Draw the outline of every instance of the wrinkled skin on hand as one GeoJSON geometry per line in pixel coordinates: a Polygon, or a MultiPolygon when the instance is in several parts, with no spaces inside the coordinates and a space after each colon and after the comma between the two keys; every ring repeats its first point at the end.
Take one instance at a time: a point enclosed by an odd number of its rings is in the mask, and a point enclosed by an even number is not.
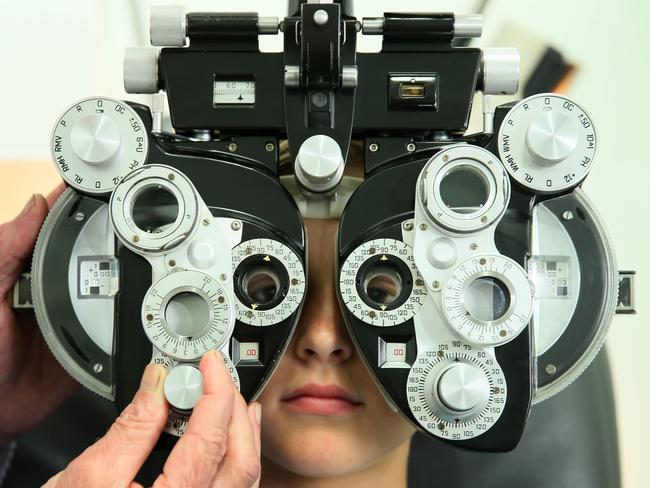
{"type": "Polygon", "coordinates": [[[0,446],[5,445],[22,433],[30,429],[46,417],[78,388],[78,384],[69,376],[52,355],[41,334],[32,311],[14,312],[12,308],[12,292],[15,282],[28,265],[38,233],[50,207],[62,192],[65,186],[60,185],[46,198],[41,195],[32,196],[20,214],[12,220],[0,225],[0,446]]]}

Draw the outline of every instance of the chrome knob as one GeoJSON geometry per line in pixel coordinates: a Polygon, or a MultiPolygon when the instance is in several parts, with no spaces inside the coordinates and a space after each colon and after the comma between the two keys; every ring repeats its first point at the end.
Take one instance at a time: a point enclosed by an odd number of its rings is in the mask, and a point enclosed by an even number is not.
{"type": "Polygon", "coordinates": [[[172,407],[180,411],[188,411],[194,408],[198,400],[203,395],[202,379],[202,375],[197,367],[187,364],[181,364],[171,369],[166,378],[163,388],[165,396],[172,407]]]}

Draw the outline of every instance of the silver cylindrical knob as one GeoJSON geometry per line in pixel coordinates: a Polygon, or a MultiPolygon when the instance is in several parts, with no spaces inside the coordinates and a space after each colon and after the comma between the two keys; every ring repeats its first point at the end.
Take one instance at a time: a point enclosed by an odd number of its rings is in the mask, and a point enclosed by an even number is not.
{"type": "Polygon", "coordinates": [[[517,93],[519,84],[520,74],[520,60],[519,51],[515,48],[485,48],[483,52],[482,68],[483,74],[483,93],[487,95],[511,95],[517,93]]]}
{"type": "Polygon", "coordinates": [[[461,413],[469,411],[476,407],[487,400],[489,396],[489,383],[485,375],[477,368],[468,364],[462,363],[458,363],[451,366],[443,372],[438,382],[437,389],[438,396],[443,405],[452,411],[461,413]]]}
{"type": "Polygon", "coordinates": [[[298,182],[309,191],[320,193],[329,191],[336,187],[342,179],[345,163],[338,143],[331,137],[324,135],[315,135],[304,141],[299,150],[295,163],[295,172],[298,182]]]}
{"type": "Polygon", "coordinates": [[[465,15],[454,15],[454,38],[478,38],[482,36],[483,22],[483,16],[479,14],[469,14],[465,15]]]}
{"type": "Polygon", "coordinates": [[[173,5],[166,5],[164,6],[152,6],[150,18],[150,41],[152,46],[160,46],[181,47],[185,45],[187,32],[187,18],[185,6],[173,5]]]}
{"type": "Polygon", "coordinates": [[[258,30],[259,34],[274,35],[278,33],[279,29],[279,21],[277,17],[258,17],[258,30]]]}
{"type": "Polygon", "coordinates": [[[378,18],[362,18],[362,33],[365,35],[379,35],[383,34],[384,24],[384,17],[378,18]]]}
{"type": "Polygon", "coordinates": [[[550,111],[539,114],[530,125],[527,131],[526,138],[526,143],[529,150],[535,161],[539,163],[549,165],[558,163],[564,160],[571,155],[578,145],[578,131],[572,119],[565,114],[558,111],[550,111]]]}
{"type": "Polygon", "coordinates": [[[107,116],[100,114],[94,114],[86,117],[78,121],[71,130],[70,137],[71,146],[76,155],[83,161],[90,164],[99,165],[103,164],[109,161],[118,153],[121,143],[120,131],[116,123],[107,116]]]}
{"type": "Polygon", "coordinates": [[[132,47],[125,50],[123,68],[124,88],[127,93],[134,94],[152,94],[159,92],[158,77],[158,69],[159,49],[150,47],[132,47]]]}
{"type": "Polygon", "coordinates": [[[163,387],[165,396],[172,407],[180,411],[188,411],[194,408],[198,400],[203,395],[202,375],[197,367],[187,364],[181,364],[170,370],[167,376],[163,387]]]}

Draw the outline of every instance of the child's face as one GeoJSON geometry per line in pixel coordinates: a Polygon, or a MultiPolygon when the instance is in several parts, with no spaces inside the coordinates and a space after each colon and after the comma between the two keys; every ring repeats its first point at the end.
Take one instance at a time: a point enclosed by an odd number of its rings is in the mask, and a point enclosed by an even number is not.
{"type": "Polygon", "coordinates": [[[351,474],[369,467],[409,439],[414,430],[408,422],[390,409],[367,371],[346,330],[336,296],[335,243],[338,220],[307,220],[309,281],[306,301],[294,336],[277,369],[259,399],[263,406],[262,443],[263,456],[287,470],[309,477],[325,477],[351,474]],[[309,385],[307,391],[296,391],[309,385]]]}

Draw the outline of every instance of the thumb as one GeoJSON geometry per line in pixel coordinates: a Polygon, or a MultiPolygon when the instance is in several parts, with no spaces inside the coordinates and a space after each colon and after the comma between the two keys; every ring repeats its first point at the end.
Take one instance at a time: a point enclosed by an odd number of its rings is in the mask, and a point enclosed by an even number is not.
{"type": "Polygon", "coordinates": [[[0,225],[0,297],[4,296],[13,286],[23,269],[25,261],[32,252],[39,230],[48,212],[48,204],[45,198],[39,194],[34,194],[28,201],[20,214],[11,221],[0,225]]]}
{"type": "Polygon", "coordinates": [[[168,408],[164,398],[162,386],[166,372],[164,367],[151,364],[146,368],[138,391],[133,400],[111,427],[107,434],[86,450],[65,469],[58,479],[54,477],[50,482],[51,486],[71,487],[76,486],[92,487],[103,486],[127,486],[131,488],[139,487],[133,481],[155,444],[163,428],[167,418],[168,408]]]}
{"type": "Polygon", "coordinates": [[[149,364],[146,368],[141,381],[140,387],[133,400],[126,408],[110,428],[106,435],[88,450],[87,454],[100,463],[104,463],[110,458],[110,466],[106,466],[106,480],[116,479],[127,483],[132,481],[135,477],[154,447],[164,427],[167,420],[169,408],[163,394],[163,385],[167,370],[162,366],[149,364]]]}

